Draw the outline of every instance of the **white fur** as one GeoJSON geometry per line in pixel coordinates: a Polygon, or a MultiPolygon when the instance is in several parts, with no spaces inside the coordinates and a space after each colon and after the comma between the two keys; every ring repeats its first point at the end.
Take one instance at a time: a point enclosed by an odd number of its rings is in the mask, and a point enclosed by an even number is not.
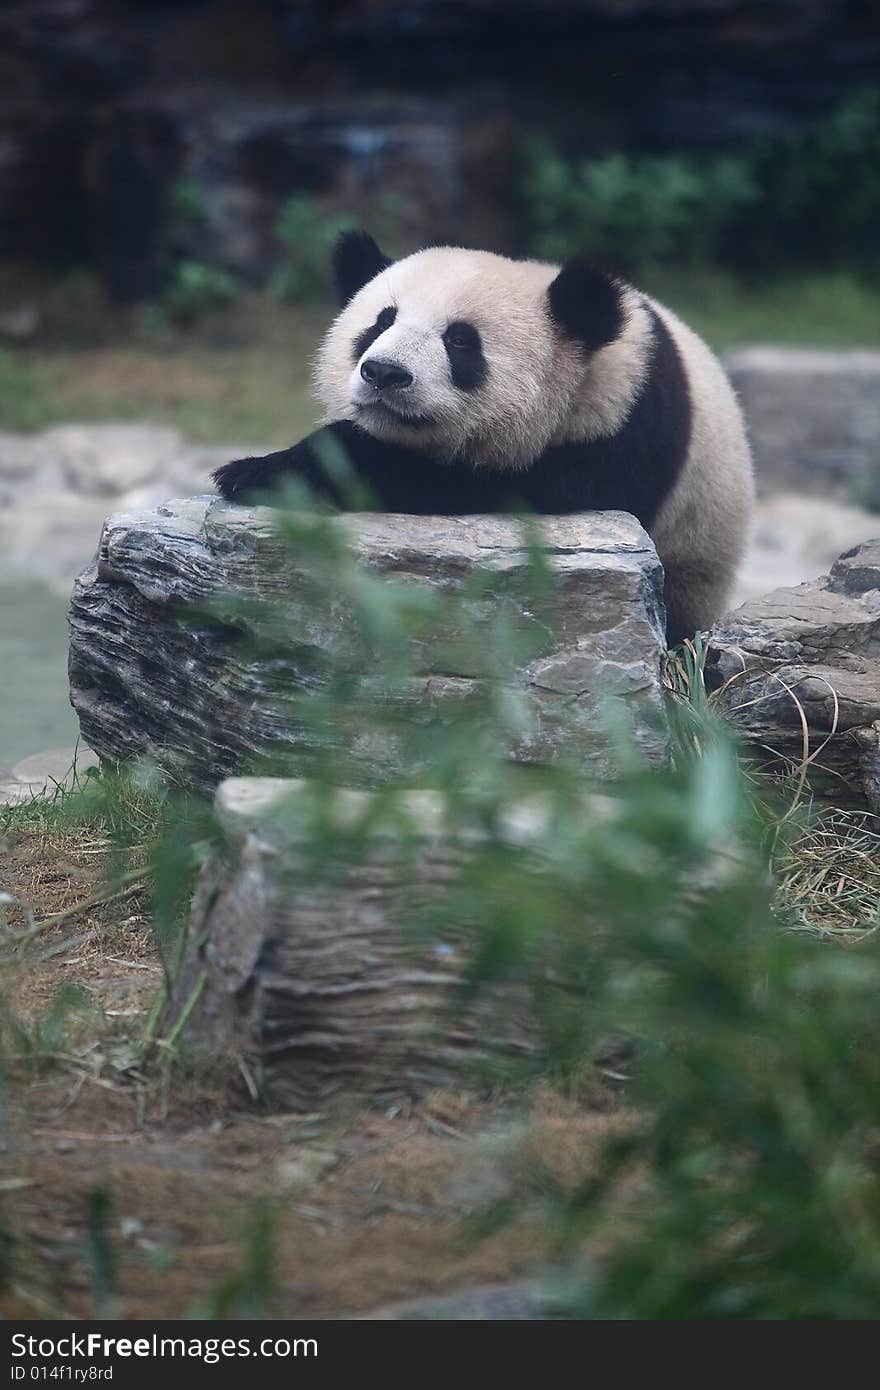
{"type": "Polygon", "coordinates": [[[428,249],[391,265],[361,289],[332,323],[316,359],[315,385],[327,422],[348,418],[377,436],[444,457],[496,469],[526,468],[549,444],[612,437],[623,425],[650,368],[651,328],[647,304],[654,308],[670,332],[687,376],[692,406],[692,436],[684,468],[650,529],[667,575],[667,598],[675,619],[691,631],[707,626],[719,615],[743,551],[753,494],[751,463],[742,419],[732,390],[719,363],[704,343],[671,312],[626,286],[623,294],[624,324],[616,340],[587,357],[552,325],[547,306],[547,290],[560,267],[536,261],[514,261],[494,254],[446,247],[428,249]],[[390,305],[397,309],[395,322],[363,354],[396,362],[413,374],[412,386],[395,393],[396,409],[434,422],[414,429],[374,404],[380,397],[360,376],[361,362],[352,361],[353,342],[390,305]],[[442,334],[458,318],[472,323],[480,333],[489,374],[487,387],[465,393],[453,386],[442,334]]]}

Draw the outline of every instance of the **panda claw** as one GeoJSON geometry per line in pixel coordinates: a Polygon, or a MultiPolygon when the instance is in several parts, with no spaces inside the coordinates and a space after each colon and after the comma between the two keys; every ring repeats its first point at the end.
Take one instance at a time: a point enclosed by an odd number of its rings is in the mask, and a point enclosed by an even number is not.
{"type": "Polygon", "coordinates": [[[212,477],[214,483],[221,496],[228,501],[238,501],[243,489],[248,489],[248,470],[246,466],[249,460],[238,460],[223,465],[213,472],[212,477]]]}

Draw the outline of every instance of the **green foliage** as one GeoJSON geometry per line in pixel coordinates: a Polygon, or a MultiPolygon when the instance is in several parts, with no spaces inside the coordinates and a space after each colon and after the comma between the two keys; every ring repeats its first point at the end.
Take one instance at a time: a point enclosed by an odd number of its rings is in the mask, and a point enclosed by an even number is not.
{"type": "Polygon", "coordinates": [[[27,430],[38,428],[45,423],[47,411],[42,373],[33,367],[30,357],[22,353],[0,346],[0,420],[7,429],[27,430]]]}
{"type": "Polygon", "coordinates": [[[196,180],[186,178],[178,180],[172,188],[170,198],[170,210],[173,223],[179,228],[198,226],[204,224],[206,217],[206,208],[204,191],[196,180]]]}
{"type": "Polygon", "coordinates": [[[581,978],[591,985],[587,1005],[594,1024],[635,1039],[637,1056],[630,1097],[637,1116],[629,1132],[608,1142],[601,1160],[572,1198],[560,1195],[555,1215],[563,1249],[606,1225],[623,1202],[626,1214],[607,1256],[571,1304],[575,1316],[607,1318],[848,1318],[873,1316],[880,1265],[880,1184],[873,1149],[880,1081],[875,1001],[880,979],[880,954],[872,937],[856,951],[830,947],[812,935],[791,933],[773,910],[762,822],[748,796],[731,750],[719,741],[677,772],[626,777],[615,814],[571,837],[571,897],[590,909],[567,928],[551,897],[542,914],[542,932],[569,942],[581,978]],[[635,1196],[625,1203],[618,1190],[625,1179],[636,1183],[635,1196]]]}
{"type": "Polygon", "coordinates": [[[114,1210],[113,1199],[107,1189],[95,1187],[87,1194],[87,1232],[86,1257],[91,1280],[94,1315],[98,1317],[112,1317],[118,1260],[111,1229],[114,1210]]]}
{"type": "Polygon", "coordinates": [[[182,322],[190,322],[207,314],[222,309],[232,303],[240,291],[240,286],[234,277],[224,270],[193,260],[177,261],[173,267],[163,297],[163,307],[173,318],[182,322]]]}
{"type": "Polygon", "coordinates": [[[536,254],[550,260],[562,260],[579,251],[637,271],[662,263],[706,264],[717,257],[723,232],[736,211],[755,202],[759,194],[746,159],[730,154],[710,160],[684,155],[631,155],[615,153],[570,164],[543,141],[532,139],[526,145],[523,189],[533,225],[532,246],[536,254]]]}
{"type": "Polygon", "coordinates": [[[638,1173],[637,1192],[609,1258],[582,1289],[573,1309],[577,1316],[653,1318],[873,1318],[880,1265],[880,1183],[874,1150],[880,1077],[875,1000],[880,980],[880,954],[873,936],[850,950],[830,947],[809,934],[789,932],[773,912],[760,828],[730,753],[722,749],[700,759],[664,815],[657,798],[641,792],[628,817],[629,871],[620,862],[590,874],[584,888],[608,914],[614,928],[587,949],[600,950],[615,1026],[639,1041],[632,1099],[639,1117],[627,1135],[609,1142],[599,1171],[556,1210],[564,1240],[571,1243],[600,1226],[620,1199],[618,1184],[638,1173]],[[660,851],[664,873],[649,874],[660,851]]]}
{"type": "Polygon", "coordinates": [[[569,162],[543,140],[531,139],[524,146],[522,188],[534,252],[555,261],[581,250],[624,270],[639,273],[664,265],[698,267],[718,263],[745,270],[791,270],[792,266],[843,266],[876,272],[880,266],[876,229],[880,223],[880,173],[876,152],[880,144],[880,87],[861,90],[805,132],[753,142],[736,153],[705,155],[615,153],[569,162]]]}
{"type": "Polygon", "coordinates": [[[160,304],[147,311],[147,321],[153,319],[159,328],[165,315],[182,324],[190,324],[230,306],[241,293],[242,287],[237,278],[222,268],[198,260],[193,252],[206,219],[205,195],[198,182],[192,179],[180,179],[172,188],[170,198],[170,263],[160,304]]]}
{"type": "Polygon", "coordinates": [[[856,505],[875,512],[880,512],[880,480],[875,469],[869,463],[863,472],[854,479],[849,489],[850,500],[856,505]]]}
{"type": "MultiPolygon", "coordinates": [[[[340,234],[360,227],[360,219],[349,213],[330,214],[323,211],[313,196],[307,193],[297,193],[286,201],[275,226],[275,235],[282,252],[279,265],[269,284],[270,293],[281,302],[294,303],[332,299],[331,264],[333,247],[340,234]]],[[[394,243],[398,235],[403,209],[401,198],[392,193],[378,194],[370,218],[370,230],[383,246],[394,243]]]]}
{"type": "Polygon", "coordinates": [[[761,142],[752,154],[755,177],[761,191],[760,215],[734,226],[738,258],[761,267],[780,265],[858,265],[877,274],[880,270],[880,160],[880,86],[860,90],[808,132],[761,142]]]}
{"type": "Polygon", "coordinates": [[[275,226],[275,235],[282,248],[282,260],[270,283],[270,292],[281,301],[294,302],[331,297],[330,264],[333,245],[340,233],[356,228],[357,220],[347,214],[323,215],[312,196],[306,193],[298,193],[288,199],[275,226]]]}
{"type": "Polygon", "coordinates": [[[25,1021],[16,1008],[11,996],[0,994],[0,1041],[4,1058],[35,1068],[43,1066],[65,1047],[75,1017],[92,1013],[93,1006],[88,994],[78,986],[68,983],[58,989],[42,1011],[25,1021]]]}
{"type": "Polygon", "coordinates": [[[257,1319],[271,1316],[278,1293],[278,1280],[276,1270],[276,1249],[279,1211],[277,1203],[263,1198],[254,1202],[240,1226],[238,1237],[240,1253],[237,1263],[194,1312],[193,1316],[207,1320],[230,1319],[257,1319]]]}

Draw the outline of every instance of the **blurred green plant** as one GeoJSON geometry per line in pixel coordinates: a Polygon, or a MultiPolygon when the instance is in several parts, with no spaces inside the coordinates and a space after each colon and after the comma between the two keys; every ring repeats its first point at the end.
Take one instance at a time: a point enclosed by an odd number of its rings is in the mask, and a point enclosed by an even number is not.
{"type": "Polygon", "coordinates": [[[68,983],[59,987],[41,1010],[26,1019],[16,1006],[14,995],[0,991],[0,1046],[4,1060],[9,1065],[23,1065],[32,1070],[39,1070],[52,1062],[67,1044],[75,1018],[94,1012],[94,1006],[87,992],[77,985],[68,983]]]}
{"type": "Polygon", "coordinates": [[[173,185],[170,195],[170,212],[174,229],[178,230],[184,228],[203,225],[207,216],[207,208],[204,190],[194,178],[181,178],[173,185]]]}
{"type": "Polygon", "coordinates": [[[19,352],[0,346],[0,420],[5,428],[26,430],[40,427],[44,424],[46,417],[43,374],[33,366],[30,358],[19,352]]]}
{"type": "Polygon", "coordinates": [[[197,1318],[211,1320],[226,1319],[260,1319],[270,1317],[277,1308],[279,1285],[276,1267],[279,1214],[279,1203],[264,1197],[253,1202],[238,1222],[239,1259],[229,1272],[208,1294],[191,1315],[197,1318]]]}
{"type": "Polygon", "coordinates": [[[875,471],[868,466],[864,472],[856,476],[849,488],[849,497],[853,504],[874,512],[880,512],[880,478],[875,471]]]}
{"type": "Polygon", "coordinates": [[[880,86],[863,88],[807,131],[758,142],[750,159],[761,195],[758,216],[734,220],[731,230],[731,261],[760,269],[797,266],[845,266],[862,269],[876,277],[880,274],[880,86]]]}
{"type": "MultiPolygon", "coordinates": [[[[349,213],[328,213],[322,210],[316,199],[308,193],[296,193],[286,201],[275,225],[275,237],[281,248],[280,262],[269,283],[269,291],[278,301],[296,303],[333,298],[332,272],[332,251],[338,237],[344,232],[357,229],[360,225],[359,219],[349,213]]],[[[386,192],[377,196],[371,212],[369,229],[383,246],[394,245],[398,237],[404,204],[398,195],[386,192]]]]}
{"type": "Polygon", "coordinates": [[[876,152],[880,146],[880,87],[864,88],[806,131],[754,141],[737,153],[702,155],[612,153],[584,160],[569,161],[544,140],[532,137],[524,144],[521,184],[532,251],[550,260],[560,260],[580,250],[625,271],[640,273],[662,266],[704,267],[714,263],[745,271],[791,271],[793,267],[843,267],[876,273],[880,270],[880,174],[876,152]]]}
{"type": "Polygon", "coordinates": [[[784,904],[774,903],[767,843],[780,829],[757,809],[728,742],[721,736],[671,771],[630,771],[617,788],[611,815],[579,824],[566,817],[566,835],[545,843],[547,891],[529,902],[527,861],[508,863],[504,913],[493,893],[484,897],[483,977],[498,978],[498,959],[535,961],[544,994],[543,1013],[559,1031],[545,1030],[551,1062],[574,1043],[568,1062],[584,1061],[602,1032],[632,1039],[635,1056],[626,1093],[632,1121],[607,1139],[574,1193],[559,1188],[549,1171],[532,1174],[533,1189],[549,1206],[559,1254],[578,1251],[568,1292],[568,1315],[580,1318],[872,1318],[880,1272],[880,1177],[876,1153],[880,1080],[876,1002],[880,979],[880,949],[871,931],[854,947],[831,946],[812,933],[798,931],[784,904]],[[582,1250],[598,1241],[603,1257],[583,1274],[582,1250]]]}
{"type": "Polygon", "coordinates": [[[164,289],[159,304],[152,306],[152,316],[159,324],[166,317],[182,325],[187,325],[230,306],[242,293],[240,280],[221,267],[198,259],[199,235],[207,222],[207,204],[204,190],[195,179],[183,178],[174,183],[170,194],[168,264],[164,289]]]}
{"type": "Polygon", "coordinates": [[[185,259],[177,262],[173,265],[163,294],[162,305],[165,312],[178,322],[187,323],[224,308],[233,302],[240,292],[239,282],[226,271],[194,260],[185,259]]]}
{"type": "Polygon", "coordinates": [[[571,164],[544,141],[533,137],[525,143],[523,192],[532,225],[531,246],[535,253],[549,260],[563,260],[580,251],[637,272],[663,263],[705,264],[717,258],[723,232],[737,210],[754,203],[760,195],[746,157],[721,155],[710,161],[683,155],[630,155],[619,152],[571,164]]]}
{"type": "Polygon", "coordinates": [[[281,248],[280,263],[269,282],[269,290],[277,299],[287,302],[300,302],[331,297],[331,252],[338,235],[357,226],[356,219],[346,214],[324,214],[310,193],[297,193],[287,200],[275,225],[275,236],[281,248]]]}
{"type": "Polygon", "coordinates": [[[106,1188],[95,1187],[88,1192],[86,1200],[86,1262],[90,1276],[94,1315],[99,1318],[111,1317],[114,1311],[116,1282],[119,1260],[112,1233],[114,1206],[112,1195],[106,1188]]]}

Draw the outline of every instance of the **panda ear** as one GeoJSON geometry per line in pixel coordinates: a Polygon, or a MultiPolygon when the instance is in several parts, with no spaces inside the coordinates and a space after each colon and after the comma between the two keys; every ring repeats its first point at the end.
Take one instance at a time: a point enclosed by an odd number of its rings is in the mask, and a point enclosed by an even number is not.
{"type": "Polygon", "coordinates": [[[392,263],[382,252],[372,237],[364,231],[349,231],[341,234],[337,240],[333,255],[333,267],[337,294],[340,304],[344,307],[361,288],[392,263]]]}
{"type": "Polygon", "coordinates": [[[585,256],[575,256],[564,265],[548,289],[549,312],[552,320],[566,336],[573,338],[591,353],[619,337],[624,321],[622,283],[613,276],[597,268],[585,256]]]}

